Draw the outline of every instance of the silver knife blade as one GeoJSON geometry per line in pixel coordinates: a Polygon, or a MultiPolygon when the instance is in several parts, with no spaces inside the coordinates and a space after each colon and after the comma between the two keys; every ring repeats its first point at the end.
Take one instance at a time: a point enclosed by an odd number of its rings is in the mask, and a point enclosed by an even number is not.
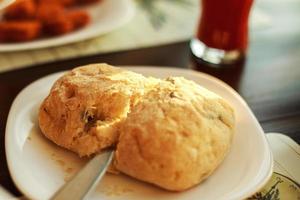
{"type": "Polygon", "coordinates": [[[97,184],[103,176],[105,173],[112,160],[114,154],[113,150],[108,150],[110,151],[107,151],[97,155],[93,158],[68,182],[54,194],[51,198],[51,200],[81,200],[85,198],[89,192],[93,190],[97,185],[97,184]]]}

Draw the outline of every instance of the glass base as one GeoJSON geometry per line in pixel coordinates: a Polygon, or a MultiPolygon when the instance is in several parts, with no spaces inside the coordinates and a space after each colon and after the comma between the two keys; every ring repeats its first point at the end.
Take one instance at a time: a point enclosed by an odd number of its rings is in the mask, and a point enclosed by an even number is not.
{"type": "Polygon", "coordinates": [[[211,48],[205,45],[204,43],[197,39],[192,39],[190,43],[190,47],[193,54],[193,55],[202,60],[216,65],[228,65],[236,63],[241,60],[244,56],[244,52],[237,50],[232,50],[228,51],[214,48],[211,48]]]}

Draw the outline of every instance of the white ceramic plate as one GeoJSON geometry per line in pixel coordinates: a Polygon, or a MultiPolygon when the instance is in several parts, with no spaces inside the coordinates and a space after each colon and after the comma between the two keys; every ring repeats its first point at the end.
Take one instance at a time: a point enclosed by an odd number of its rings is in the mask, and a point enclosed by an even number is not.
{"type": "Polygon", "coordinates": [[[57,46],[80,41],[92,38],[109,32],[125,24],[134,16],[135,10],[134,3],[130,0],[102,0],[101,2],[90,5],[83,9],[87,10],[91,16],[92,20],[90,24],[86,27],[77,31],[64,35],[55,37],[51,37],[43,39],[39,39],[28,42],[20,43],[0,44],[0,52],[4,52],[26,50],[57,46]]]}
{"type": "MultiPolygon", "coordinates": [[[[263,131],[253,114],[243,99],[232,89],[224,83],[213,77],[205,74],[183,69],[156,67],[132,67],[131,70],[147,75],[157,77],[178,76],[182,76],[195,81],[205,87],[217,93],[226,99],[235,107],[237,123],[236,135],[234,139],[231,151],[219,168],[208,179],[198,186],[181,193],[174,193],[168,192],[125,176],[120,176],[107,174],[94,192],[89,199],[117,200],[146,200],[150,199],[169,200],[174,199],[181,200],[197,200],[201,199],[210,200],[219,200],[242,199],[258,191],[268,180],[272,172],[273,160],[263,131]]],[[[39,106],[41,102],[47,95],[52,85],[63,73],[56,73],[37,80],[25,88],[16,98],[11,108],[7,122],[5,143],[6,147],[6,154],[9,168],[12,178],[19,189],[27,196],[34,199],[47,199],[68,179],[79,169],[83,166],[86,160],[79,159],[76,155],[53,144],[42,136],[38,127],[37,116],[39,106]]]]}
{"type": "Polygon", "coordinates": [[[0,0],[0,10],[3,9],[8,6],[16,0],[0,0]]]}

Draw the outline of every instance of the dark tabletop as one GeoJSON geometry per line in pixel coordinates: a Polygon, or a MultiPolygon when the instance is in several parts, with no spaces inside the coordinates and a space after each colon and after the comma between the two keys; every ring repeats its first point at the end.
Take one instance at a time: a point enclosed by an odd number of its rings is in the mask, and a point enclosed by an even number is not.
{"type": "Polygon", "coordinates": [[[245,61],[233,66],[220,69],[213,68],[204,63],[197,63],[195,59],[191,56],[189,49],[189,41],[157,47],[106,54],[99,55],[45,64],[24,69],[2,73],[0,73],[0,184],[16,195],[20,194],[13,184],[7,168],[4,144],[5,126],[8,113],[12,102],[18,93],[27,85],[33,81],[41,77],[54,72],[73,68],[80,65],[98,62],[104,62],[115,65],[140,65],[171,66],[183,68],[189,68],[211,74],[223,80],[233,87],[247,102],[262,126],[265,132],[280,132],[289,136],[300,143],[300,28],[299,24],[300,14],[300,3],[296,0],[290,0],[286,1],[267,1],[273,6],[261,5],[265,9],[272,20],[269,26],[251,32],[250,45],[248,55],[245,61]]]}

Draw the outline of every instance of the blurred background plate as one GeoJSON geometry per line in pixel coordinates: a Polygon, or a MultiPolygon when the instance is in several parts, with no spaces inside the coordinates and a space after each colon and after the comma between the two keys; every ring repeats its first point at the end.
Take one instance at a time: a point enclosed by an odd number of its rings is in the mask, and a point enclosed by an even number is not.
{"type": "MultiPolygon", "coordinates": [[[[91,16],[92,20],[90,24],[86,27],[77,31],[61,36],[39,39],[28,42],[4,44],[0,44],[0,52],[18,51],[42,48],[48,47],[46,48],[62,45],[81,41],[93,38],[100,35],[107,33],[116,29],[127,23],[134,16],[135,10],[135,6],[133,0],[102,0],[100,2],[84,8],[91,16]]],[[[6,0],[3,1],[6,2],[6,0]]]]}
{"type": "MultiPolygon", "coordinates": [[[[231,150],[227,157],[217,170],[206,180],[198,186],[181,193],[172,193],[142,182],[124,175],[118,175],[106,174],[89,199],[116,200],[151,200],[155,199],[164,200],[196,200],[200,199],[211,200],[222,200],[243,199],[257,192],[268,180],[272,173],[273,159],[263,131],[261,127],[246,103],[234,90],[224,83],[214,77],[201,73],[189,70],[171,68],[155,67],[133,67],[129,69],[152,77],[182,76],[188,78],[215,92],[230,102],[233,106],[236,112],[237,127],[231,150]]],[[[25,88],[16,98],[10,110],[6,128],[5,143],[7,160],[10,173],[17,187],[28,197],[34,199],[47,199],[77,171],[88,161],[80,158],[71,152],[59,147],[43,137],[38,126],[37,114],[41,102],[47,95],[52,85],[63,73],[56,73],[40,79],[25,88]]]]}

